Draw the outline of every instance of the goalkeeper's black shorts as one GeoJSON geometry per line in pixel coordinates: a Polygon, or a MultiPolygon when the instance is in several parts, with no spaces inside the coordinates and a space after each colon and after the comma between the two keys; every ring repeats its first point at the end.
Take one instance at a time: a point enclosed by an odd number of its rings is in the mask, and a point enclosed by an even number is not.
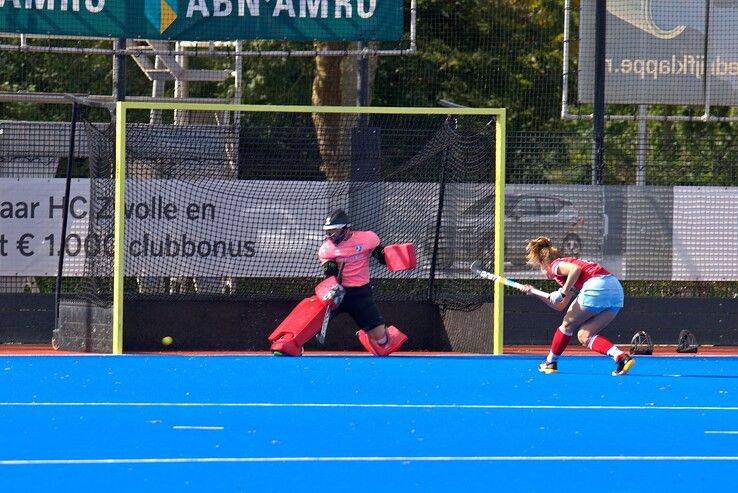
{"type": "Polygon", "coordinates": [[[343,300],[337,309],[333,311],[333,316],[343,313],[349,314],[360,329],[370,330],[377,326],[385,323],[373,298],[373,292],[370,284],[367,284],[359,287],[346,287],[346,293],[343,300]]]}

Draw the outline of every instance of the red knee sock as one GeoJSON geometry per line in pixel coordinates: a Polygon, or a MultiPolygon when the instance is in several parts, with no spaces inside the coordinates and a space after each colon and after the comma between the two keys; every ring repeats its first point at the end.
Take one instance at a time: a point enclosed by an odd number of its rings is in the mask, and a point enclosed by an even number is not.
{"type": "Polygon", "coordinates": [[[559,326],[555,332],[552,341],[550,350],[553,355],[558,356],[562,354],[568,345],[572,335],[568,335],[563,332],[559,326]]]}
{"type": "Polygon", "coordinates": [[[593,350],[599,353],[604,355],[608,355],[608,352],[613,348],[614,344],[607,339],[601,336],[597,335],[588,340],[588,347],[593,350]]]}

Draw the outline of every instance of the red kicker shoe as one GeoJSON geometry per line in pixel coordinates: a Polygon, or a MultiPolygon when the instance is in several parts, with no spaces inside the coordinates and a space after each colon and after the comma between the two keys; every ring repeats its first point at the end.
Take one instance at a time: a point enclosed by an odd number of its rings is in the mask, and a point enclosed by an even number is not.
{"type": "Polygon", "coordinates": [[[386,356],[398,350],[407,340],[407,336],[394,326],[390,326],[386,329],[388,340],[383,346],[379,344],[367,334],[365,330],[360,330],[356,333],[363,347],[369,352],[378,356],[386,356]]]}

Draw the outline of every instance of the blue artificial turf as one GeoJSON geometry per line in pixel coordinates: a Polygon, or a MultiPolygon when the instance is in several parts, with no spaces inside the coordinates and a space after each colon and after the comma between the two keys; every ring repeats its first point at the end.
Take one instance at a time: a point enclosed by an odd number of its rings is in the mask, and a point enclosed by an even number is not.
{"type": "Polygon", "coordinates": [[[738,357],[639,357],[629,376],[611,377],[612,361],[605,357],[565,356],[559,362],[560,373],[548,376],[537,372],[538,356],[304,356],[296,359],[265,356],[8,356],[0,358],[0,414],[4,426],[0,439],[0,491],[429,491],[732,491],[738,468],[738,357]]]}

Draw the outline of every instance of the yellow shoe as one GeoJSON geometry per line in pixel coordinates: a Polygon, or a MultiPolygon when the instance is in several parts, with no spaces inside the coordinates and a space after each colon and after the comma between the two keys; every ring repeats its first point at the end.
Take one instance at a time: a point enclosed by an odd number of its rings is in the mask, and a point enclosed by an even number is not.
{"type": "Polygon", "coordinates": [[[548,374],[556,373],[558,371],[557,366],[557,362],[549,362],[545,359],[543,362],[539,364],[538,370],[543,373],[548,374]]]}
{"type": "Polygon", "coordinates": [[[616,362],[616,367],[612,374],[613,376],[617,376],[624,375],[634,366],[636,361],[630,356],[625,353],[620,360],[616,362]]]}

